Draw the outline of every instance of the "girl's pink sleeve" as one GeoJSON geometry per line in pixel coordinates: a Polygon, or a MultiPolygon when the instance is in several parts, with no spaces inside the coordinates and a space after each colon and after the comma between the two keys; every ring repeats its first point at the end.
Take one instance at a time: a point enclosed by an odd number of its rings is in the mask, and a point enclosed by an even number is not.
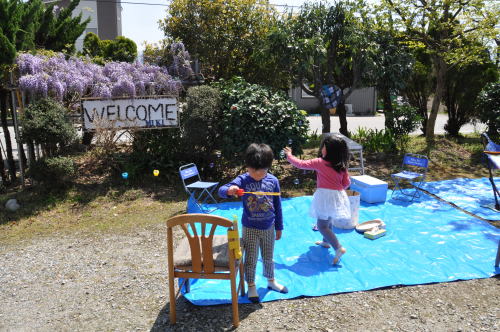
{"type": "Polygon", "coordinates": [[[347,170],[343,172],[342,183],[344,189],[347,189],[350,185],[351,183],[349,175],[347,170]]]}
{"type": "Polygon", "coordinates": [[[287,156],[287,160],[294,166],[301,169],[313,170],[317,170],[318,169],[320,165],[322,160],[321,158],[317,158],[308,160],[301,160],[290,154],[290,155],[287,156]]]}

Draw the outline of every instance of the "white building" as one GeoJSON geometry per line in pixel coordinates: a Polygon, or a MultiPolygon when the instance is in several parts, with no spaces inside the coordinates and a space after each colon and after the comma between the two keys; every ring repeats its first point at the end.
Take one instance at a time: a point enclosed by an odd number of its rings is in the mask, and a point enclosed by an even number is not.
{"type": "MultiPolygon", "coordinates": [[[[122,35],[122,30],[121,15],[122,9],[121,4],[121,0],[80,0],[80,2],[73,12],[73,17],[78,16],[81,12],[82,14],[83,21],[90,17],[91,21],[89,22],[85,31],[76,41],[75,46],[78,51],[82,50],[84,37],[88,32],[92,32],[99,36],[99,38],[103,40],[112,39],[122,35]]],[[[46,3],[57,3],[57,6],[66,7],[70,4],[70,0],[42,0],[46,3]]]]}

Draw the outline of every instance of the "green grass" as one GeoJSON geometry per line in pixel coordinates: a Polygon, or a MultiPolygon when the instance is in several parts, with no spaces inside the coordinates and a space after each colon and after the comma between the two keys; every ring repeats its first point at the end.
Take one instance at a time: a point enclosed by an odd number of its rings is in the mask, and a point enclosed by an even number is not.
{"type": "Polygon", "coordinates": [[[185,210],[186,195],[181,193],[177,195],[166,195],[165,192],[171,192],[168,187],[161,187],[155,193],[144,189],[122,187],[91,190],[74,187],[68,190],[47,192],[31,189],[17,192],[5,193],[0,196],[0,201],[4,203],[7,199],[15,197],[21,206],[17,212],[8,212],[2,209],[0,213],[0,243],[10,242],[53,234],[66,234],[78,232],[88,233],[99,232],[125,232],[136,227],[142,227],[163,222],[171,216],[181,213],[185,210]]]}

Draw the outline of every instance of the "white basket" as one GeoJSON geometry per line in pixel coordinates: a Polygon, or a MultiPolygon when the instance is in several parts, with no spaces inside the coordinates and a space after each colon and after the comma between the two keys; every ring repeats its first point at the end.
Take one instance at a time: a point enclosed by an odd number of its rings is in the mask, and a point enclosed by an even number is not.
{"type": "Polygon", "coordinates": [[[360,199],[360,193],[356,191],[350,190],[346,190],[349,199],[351,215],[351,219],[333,219],[333,223],[335,227],[343,229],[351,229],[355,228],[358,224],[359,217],[360,199]]]}

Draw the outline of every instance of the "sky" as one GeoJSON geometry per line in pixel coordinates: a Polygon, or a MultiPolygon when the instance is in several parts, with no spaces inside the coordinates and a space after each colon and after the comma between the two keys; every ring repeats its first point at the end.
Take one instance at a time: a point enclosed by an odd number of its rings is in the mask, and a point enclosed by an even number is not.
{"type": "MultiPolygon", "coordinates": [[[[139,51],[144,50],[143,43],[145,41],[152,43],[160,41],[164,36],[158,25],[158,21],[166,17],[166,12],[169,1],[167,0],[122,0],[122,35],[133,40],[137,45],[139,51]],[[144,3],[157,4],[155,5],[147,5],[144,3]],[[128,3],[128,2],[134,2],[138,4],[128,3]]],[[[299,6],[306,0],[270,0],[270,3],[280,5],[299,6]]]]}

